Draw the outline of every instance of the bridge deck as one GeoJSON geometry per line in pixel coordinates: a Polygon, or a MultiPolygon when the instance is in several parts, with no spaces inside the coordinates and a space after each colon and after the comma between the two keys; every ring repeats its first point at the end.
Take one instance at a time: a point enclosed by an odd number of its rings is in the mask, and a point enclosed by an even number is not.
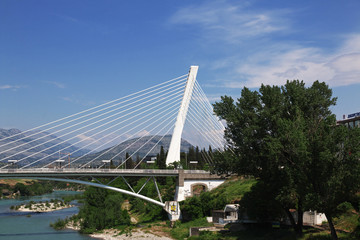
{"type": "Polygon", "coordinates": [[[137,176],[141,177],[152,176],[157,176],[161,177],[172,176],[177,177],[183,174],[190,176],[207,176],[213,178],[218,176],[216,175],[212,175],[208,172],[203,170],[188,170],[154,169],[83,169],[67,168],[61,169],[39,168],[33,168],[29,169],[0,169],[0,178],[16,177],[20,178],[29,177],[70,177],[91,176],[95,177],[124,176],[137,176]]]}

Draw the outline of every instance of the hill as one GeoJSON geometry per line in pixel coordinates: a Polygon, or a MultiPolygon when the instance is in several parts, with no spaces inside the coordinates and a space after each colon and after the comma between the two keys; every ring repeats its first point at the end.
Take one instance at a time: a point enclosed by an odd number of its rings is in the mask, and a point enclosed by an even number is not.
{"type": "MultiPolygon", "coordinates": [[[[31,131],[23,133],[18,129],[0,129],[0,145],[8,144],[6,146],[0,147],[0,152],[2,152],[8,149],[12,149],[4,153],[0,153],[0,160],[10,156],[9,160],[10,159],[18,160],[28,156],[31,156],[18,164],[24,165],[32,161],[49,155],[62,149],[67,152],[72,152],[78,150],[78,148],[73,146],[69,143],[64,141],[64,140],[46,132],[35,131],[31,131]],[[41,152],[32,156],[31,155],[39,151],[41,152]],[[12,155],[16,153],[20,153],[13,157],[12,155]],[[19,140],[16,142],[12,141],[19,140]],[[8,137],[11,138],[4,139],[8,137]],[[14,149],[11,148],[17,147],[14,149]]],[[[84,150],[82,149],[75,153],[74,157],[82,155],[88,152],[90,150],[84,150]]],[[[47,159],[42,163],[51,161],[58,158],[58,154],[54,154],[47,159]]],[[[4,162],[7,163],[6,159],[2,163],[4,162]]]]}

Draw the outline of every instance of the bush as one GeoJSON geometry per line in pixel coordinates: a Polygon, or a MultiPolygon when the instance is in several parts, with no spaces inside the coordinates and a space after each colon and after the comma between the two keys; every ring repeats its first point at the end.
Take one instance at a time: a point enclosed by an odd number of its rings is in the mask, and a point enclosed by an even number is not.
{"type": "Polygon", "coordinates": [[[66,219],[62,220],[64,219],[59,219],[54,223],[50,223],[50,226],[57,230],[59,230],[64,229],[68,221],[69,221],[67,217],[66,219]]]}

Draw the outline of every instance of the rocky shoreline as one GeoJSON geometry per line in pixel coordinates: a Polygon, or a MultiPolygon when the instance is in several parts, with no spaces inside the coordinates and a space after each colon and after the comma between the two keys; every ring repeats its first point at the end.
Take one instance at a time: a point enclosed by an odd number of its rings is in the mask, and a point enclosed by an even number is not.
{"type": "MultiPolygon", "coordinates": [[[[129,231],[122,232],[121,230],[115,229],[105,229],[100,232],[96,233],[89,234],[90,237],[98,239],[107,240],[127,240],[131,239],[144,240],[171,240],[173,239],[168,236],[164,236],[164,233],[160,232],[156,232],[156,233],[147,230],[145,231],[139,228],[136,228],[132,229],[127,230],[129,231]]],[[[78,231],[80,230],[79,224],[72,221],[71,221],[66,224],[66,228],[78,231]]]]}
{"type": "Polygon", "coordinates": [[[64,203],[63,201],[57,200],[59,201],[47,202],[32,202],[25,204],[17,206],[11,206],[11,209],[14,210],[24,212],[50,212],[73,207],[75,206],[70,204],[64,203]]]}
{"type": "Polygon", "coordinates": [[[125,233],[120,234],[120,231],[115,229],[109,229],[105,230],[104,229],[102,233],[94,233],[90,235],[91,237],[99,239],[108,240],[126,240],[130,239],[145,240],[171,240],[173,239],[165,236],[156,235],[153,233],[141,230],[137,228],[125,233]]]}

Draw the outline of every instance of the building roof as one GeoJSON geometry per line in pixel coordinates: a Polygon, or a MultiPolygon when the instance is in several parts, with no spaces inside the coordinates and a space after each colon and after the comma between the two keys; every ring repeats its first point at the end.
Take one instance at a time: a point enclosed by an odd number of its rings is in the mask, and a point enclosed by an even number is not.
{"type": "Polygon", "coordinates": [[[239,204],[227,204],[224,209],[224,212],[234,212],[238,211],[239,207],[239,204]]]}
{"type": "Polygon", "coordinates": [[[356,117],[348,118],[341,120],[337,120],[337,124],[344,124],[350,122],[357,121],[355,120],[360,120],[360,116],[356,117]]]}

